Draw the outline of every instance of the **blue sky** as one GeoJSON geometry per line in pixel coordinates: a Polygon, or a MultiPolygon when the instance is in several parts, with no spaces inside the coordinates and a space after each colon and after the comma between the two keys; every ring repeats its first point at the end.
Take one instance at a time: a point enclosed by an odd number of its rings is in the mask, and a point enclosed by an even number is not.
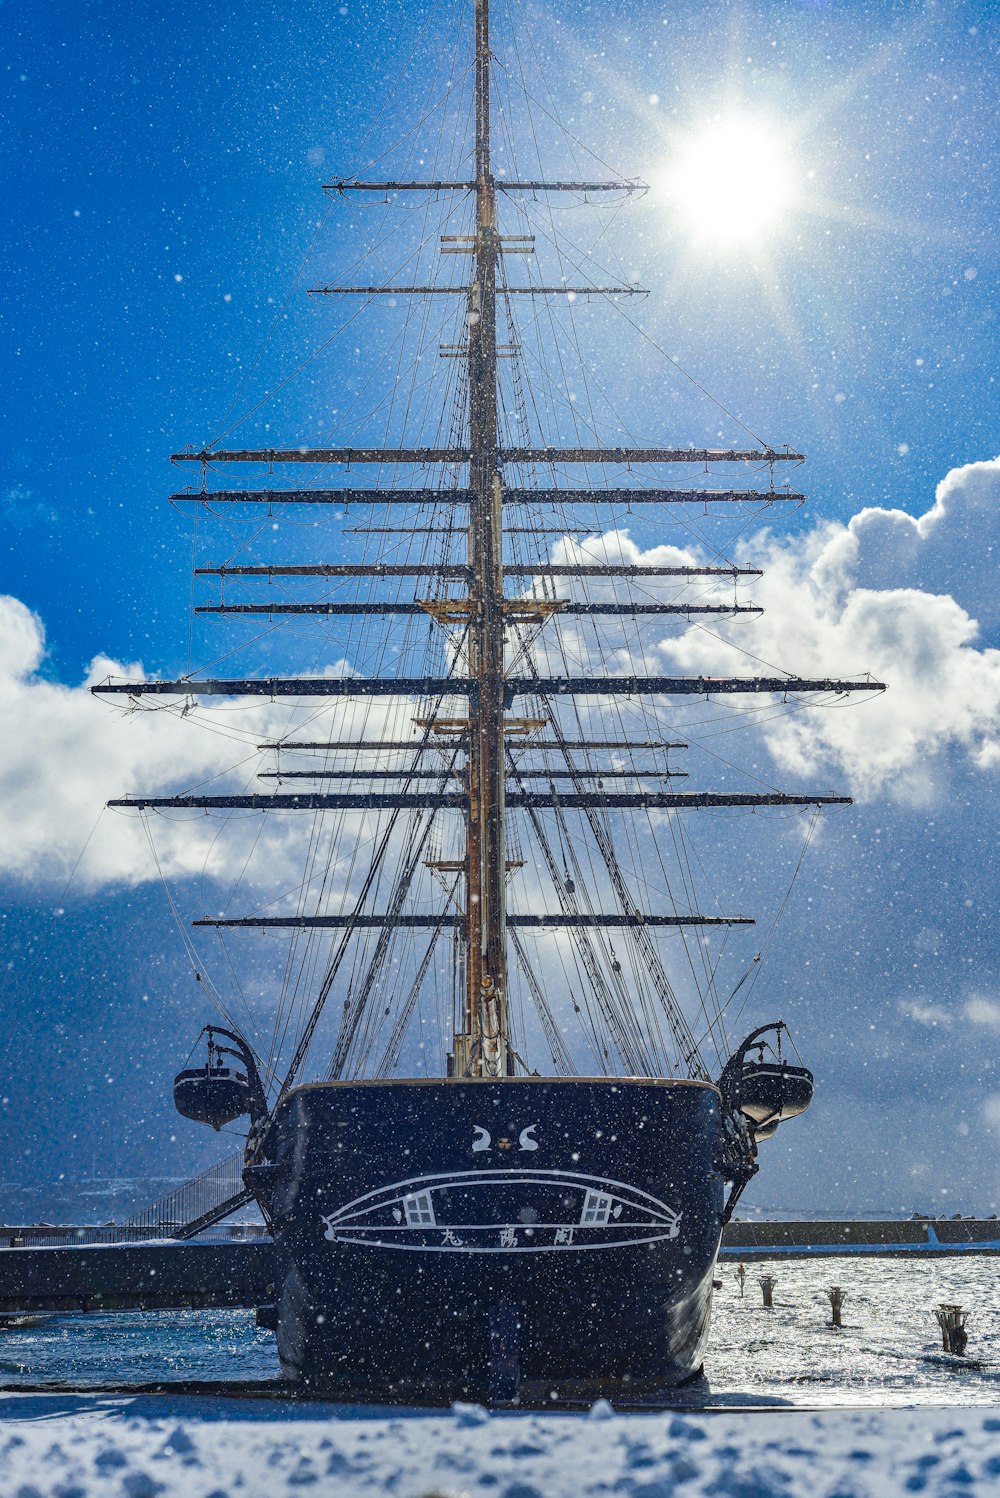
{"type": "MultiPolygon", "coordinates": [[[[165,503],[178,481],[167,454],[216,432],[315,235],[314,281],[352,259],[342,219],[325,218],[319,183],[386,150],[421,114],[421,67],[403,72],[387,116],[377,116],[424,24],[430,58],[452,7],[333,5],[6,4],[5,285],[0,588],[43,621],[48,651],[24,679],[75,690],[98,654],[167,674],[183,670],[189,647],[191,527],[165,503]]],[[[650,300],[628,314],[753,430],[806,451],[809,508],[788,518],[781,619],[821,523],[846,524],[868,505],[922,517],[950,470],[997,457],[997,19],[990,4],[553,4],[517,10],[532,87],[551,87],[565,128],[623,171],[659,182],[686,140],[717,113],[765,120],[793,165],[796,201],[750,253],[706,253],[655,191],[616,218],[614,264],[652,289],[650,300]]],[[[996,823],[986,719],[968,724],[938,695],[921,718],[920,641],[898,630],[913,712],[886,721],[901,747],[887,768],[856,743],[819,737],[795,760],[787,741],[764,748],[794,779],[817,765],[863,801],[812,853],[770,972],[776,1000],[793,1003],[804,1047],[829,1085],[756,1194],[765,1203],[820,1205],[836,1183],[841,1204],[995,1209],[1000,1187],[993,1162],[1000,1084],[990,1075],[1000,1024],[997,939],[990,919],[996,823]]],[[[6,996],[15,1036],[35,1040],[4,1083],[16,1109],[34,1095],[25,1171],[77,1170],[137,1118],[136,1161],[149,1170],[173,1148],[184,1170],[215,1144],[176,1129],[165,1085],[184,1036],[201,1023],[160,888],[142,880],[122,892],[111,878],[63,897],[69,848],[42,828],[30,861],[11,855],[0,869],[13,938],[6,996]]],[[[948,525],[915,539],[868,528],[850,585],[949,598],[981,627],[962,644],[943,615],[925,681],[959,686],[962,701],[993,702],[991,647],[998,644],[990,544],[1000,483],[987,472],[975,508],[960,487],[948,525]]],[[[600,374],[643,435],[700,441],[723,417],[619,328],[600,349],[600,374]]],[[[6,765],[8,792],[24,806],[47,798],[45,712],[8,719],[11,741],[35,746],[6,765]]],[[[331,325],[332,311],[297,294],[246,400],[331,325]]],[[[354,380],[364,355],[336,348],[316,381],[354,380]]],[[[549,145],[560,169],[575,160],[570,136],[552,127],[549,145]]],[[[649,520],[633,527],[640,548],[659,539],[649,520]]],[[[100,801],[73,821],[86,838],[100,801]]],[[[194,633],[195,659],[210,655],[210,637],[194,633]]],[[[844,630],[850,649],[875,636],[844,630]]]]}
{"type": "MultiPolygon", "coordinates": [[[[4,490],[12,536],[6,586],[46,616],[53,665],[74,673],[100,648],[165,666],[183,638],[185,534],[161,508],[152,546],[146,526],[172,483],[166,452],[203,434],[235,394],[234,362],[253,358],[270,311],[266,297],[283,297],[324,207],[318,181],[352,158],[412,40],[423,6],[394,7],[388,26],[360,5],[225,6],[7,5],[6,201],[7,267],[4,490]],[[91,585],[98,560],[113,590],[91,585]]],[[[955,464],[992,455],[999,407],[992,355],[996,333],[996,24],[989,5],[552,6],[531,26],[540,50],[560,48],[567,122],[604,158],[651,177],[674,132],[738,98],[792,130],[796,163],[817,173],[808,190],[833,211],[805,213],[777,240],[770,279],[786,312],[779,321],[768,284],[730,264],[691,267],[690,248],[651,201],[618,223],[636,249],[634,270],[657,293],[642,314],[713,393],[777,441],[793,441],[810,455],[807,485],[816,510],[846,518],[865,503],[889,503],[920,513],[934,484],[955,464]]],[[[404,119],[415,118],[414,81],[399,100],[404,119]]]]}

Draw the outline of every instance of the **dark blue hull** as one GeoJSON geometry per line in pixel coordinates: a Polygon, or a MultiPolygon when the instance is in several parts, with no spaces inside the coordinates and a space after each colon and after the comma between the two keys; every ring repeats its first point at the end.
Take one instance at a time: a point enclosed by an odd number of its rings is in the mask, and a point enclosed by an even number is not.
{"type": "Polygon", "coordinates": [[[719,1093],[707,1084],[666,1081],[528,1079],[334,1084],[306,1086],[291,1093],[278,1110],[266,1147],[272,1166],[256,1175],[255,1186],[272,1216],[287,1270],[278,1306],[278,1346],[285,1373],[323,1390],[383,1399],[492,1400],[652,1395],[693,1377],[701,1367],[723,1216],[719,1093]]]}

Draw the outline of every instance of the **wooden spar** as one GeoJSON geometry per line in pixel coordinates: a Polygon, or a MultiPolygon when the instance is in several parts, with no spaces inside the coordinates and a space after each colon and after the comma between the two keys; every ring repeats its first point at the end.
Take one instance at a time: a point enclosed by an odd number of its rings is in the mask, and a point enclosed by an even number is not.
{"type": "MultiPolygon", "coordinates": [[[[465,564],[346,564],[318,563],[285,566],[268,564],[195,568],[194,576],[245,577],[372,577],[433,576],[439,578],[468,579],[470,570],[465,564]]],[[[648,566],[640,564],[596,564],[564,565],[532,563],[503,565],[502,571],[504,576],[562,576],[643,577],[666,576],[689,577],[760,577],[761,569],[726,566],[648,566]]]]}
{"type": "MultiPolygon", "coordinates": [[[[111,799],[107,804],[112,809],[143,810],[193,809],[202,810],[312,811],[375,810],[423,810],[428,808],[465,810],[469,796],[463,790],[433,791],[387,792],[366,791],[346,793],[313,792],[183,795],[161,797],[140,796],[111,799]]],[[[595,807],[604,809],[691,810],[772,807],[797,807],[853,804],[851,798],[829,794],[797,793],[740,793],[643,791],[624,793],[597,789],[583,792],[518,791],[507,794],[506,805],[513,809],[554,809],[569,810],[595,807]]],[[[357,772],[357,779],[364,779],[364,772],[357,772]]]]}
{"type": "Polygon", "coordinates": [[[628,577],[679,576],[715,576],[732,578],[758,576],[763,575],[761,569],[728,567],[655,566],[640,564],[561,564],[509,564],[503,569],[506,576],[563,576],[628,577]]]}
{"type": "MultiPolygon", "coordinates": [[[[379,929],[387,926],[408,929],[431,929],[464,925],[464,915],[445,912],[427,914],[341,915],[271,917],[204,917],[191,923],[203,927],[278,929],[379,929]]],[[[507,915],[507,929],[627,929],[639,927],[678,928],[701,926],[755,925],[753,918],[738,916],[671,915],[634,913],[589,914],[554,912],[507,915]]]]}
{"type": "Polygon", "coordinates": [[[194,576],[218,576],[223,578],[241,576],[309,576],[353,578],[358,577],[425,577],[464,579],[468,578],[468,567],[458,564],[319,564],[286,567],[265,565],[194,568],[194,576]]]}
{"type": "MultiPolygon", "coordinates": [[[[429,488],[392,490],[330,488],[326,489],[230,490],[192,490],[169,495],[170,503],[287,505],[292,504],[330,504],[347,508],[357,505],[429,506],[468,504],[470,497],[468,489],[441,489],[429,488]]],[[[744,503],[766,506],[776,503],[803,503],[805,496],[797,492],[785,491],[621,488],[604,490],[560,488],[518,489],[510,488],[503,493],[504,505],[547,501],[562,505],[598,505],[744,503]]]]}
{"type": "MultiPolygon", "coordinates": [[[[423,285],[398,286],[394,285],[362,285],[356,286],[338,285],[311,288],[307,294],[314,296],[331,295],[371,297],[377,295],[405,296],[412,295],[468,295],[470,289],[465,285],[449,286],[423,285]]],[[[515,286],[503,285],[503,296],[515,294],[542,296],[566,295],[575,298],[581,296],[645,296],[649,293],[636,286],[613,285],[609,286],[515,286]]]]}
{"type": "Polygon", "coordinates": [[[490,147],[490,106],[491,66],[488,0],[475,0],[475,128],[476,224],[474,258],[475,280],[468,297],[469,481],[470,494],[469,523],[470,614],[466,648],[469,677],[475,685],[469,696],[468,787],[465,934],[466,973],[463,1030],[454,1037],[451,1065],[456,1076],[502,1077],[513,1072],[513,1057],[508,1046],[506,934],[506,876],[504,823],[504,617],[502,539],[502,482],[499,471],[496,306],[496,273],[499,251],[490,147]]]}
{"type": "MultiPolygon", "coordinates": [[[[548,447],[497,449],[498,464],[639,464],[677,464],[746,463],[754,465],[769,465],[781,462],[804,463],[805,455],[796,451],[765,448],[744,449],[595,447],[566,448],[548,447]]],[[[471,448],[309,448],[303,445],[295,448],[237,449],[192,449],[170,455],[173,462],[195,462],[206,466],[238,463],[343,465],[347,467],[388,463],[411,464],[464,464],[473,462],[471,448]]]]}
{"type": "MultiPolygon", "coordinates": [[[[256,745],[258,750],[314,751],[383,751],[404,750],[420,752],[439,752],[442,746],[439,742],[416,739],[376,740],[343,739],[316,741],[294,740],[273,740],[256,745]]],[[[607,749],[616,752],[640,750],[681,750],[689,746],[683,741],[650,740],[644,741],[614,740],[569,740],[563,741],[530,739],[519,748],[519,753],[538,750],[564,752],[568,750],[607,749]]],[[[449,747],[455,743],[455,739],[449,739],[449,747]]]]}
{"type": "MultiPolygon", "coordinates": [[[[759,606],[732,604],[640,603],[629,600],[621,603],[581,603],[573,601],[520,599],[505,599],[505,609],[512,612],[530,610],[534,604],[547,604],[555,612],[569,616],[641,616],[676,615],[686,617],[697,615],[758,615],[764,612],[759,606]]],[[[421,615],[430,611],[425,603],[387,600],[375,602],[319,602],[198,605],[194,610],[196,615],[321,616],[354,616],[421,615]]],[[[442,600],[435,600],[431,607],[440,607],[442,600]]],[[[454,600],[455,605],[464,605],[464,600],[454,600]]]]}
{"type": "MultiPolygon", "coordinates": [[[[136,698],[147,695],[202,696],[322,697],[381,696],[468,696],[471,700],[479,695],[482,680],[477,676],[463,677],[323,677],[197,679],[193,676],[177,680],[107,681],[91,687],[93,695],[123,695],[136,698]]],[[[761,677],[737,678],[639,676],[507,677],[501,684],[507,702],[519,696],[570,695],[662,696],[681,695],[710,696],[759,693],[780,695],[818,692],[839,694],[884,691],[885,683],[869,679],[845,680],[827,678],[761,677]]]]}
{"type": "MultiPolygon", "coordinates": [[[[322,780],[435,780],[440,783],[442,779],[442,770],[414,769],[408,765],[397,769],[355,767],[346,769],[293,770],[258,771],[256,778],[280,781],[295,779],[322,780]]],[[[688,771],[651,768],[629,769],[587,768],[563,770],[556,770],[545,767],[523,768],[519,766],[516,773],[519,779],[570,780],[623,780],[688,778],[688,771]]],[[[451,778],[459,778],[465,775],[465,766],[452,767],[448,773],[451,778]]]]}
{"type": "MultiPolygon", "coordinates": [[[[504,192],[526,191],[531,193],[546,192],[561,192],[584,193],[607,191],[632,193],[646,191],[646,184],[639,179],[583,181],[547,181],[533,180],[518,182],[505,180],[496,185],[504,192]]],[[[332,194],[343,194],[347,192],[365,192],[382,193],[407,191],[434,192],[450,190],[468,192],[476,191],[477,182],[442,180],[414,181],[381,181],[364,182],[349,179],[324,185],[323,190],[332,194]]]]}

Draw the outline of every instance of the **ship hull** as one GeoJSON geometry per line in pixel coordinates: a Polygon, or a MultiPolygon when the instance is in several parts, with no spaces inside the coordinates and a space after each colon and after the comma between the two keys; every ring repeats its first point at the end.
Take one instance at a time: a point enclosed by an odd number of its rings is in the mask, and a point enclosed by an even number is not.
{"type": "Polygon", "coordinates": [[[278,1347],[285,1375],[324,1392],[398,1401],[472,1399],[492,1402],[656,1395],[694,1377],[701,1368],[723,1215],[719,1094],[709,1084],[644,1080],[528,1079],[327,1084],[298,1088],[281,1103],[266,1142],[269,1164],[254,1184],[272,1220],[285,1269],[277,1310],[278,1347]]]}

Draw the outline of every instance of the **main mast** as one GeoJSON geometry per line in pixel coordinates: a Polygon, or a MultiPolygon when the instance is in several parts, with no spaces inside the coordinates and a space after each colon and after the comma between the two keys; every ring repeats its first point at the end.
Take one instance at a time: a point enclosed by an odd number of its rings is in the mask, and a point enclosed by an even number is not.
{"type": "MultiPolygon", "coordinates": [[[[580,957],[627,1073],[706,1076],[696,1042],[645,928],[747,924],[745,917],[640,909],[617,864],[609,835],[597,816],[615,810],[693,810],[705,807],[821,805],[846,800],[836,795],[666,791],[648,787],[676,772],[632,767],[635,788],[609,790],[603,782],[624,772],[567,760],[565,771],[545,771],[546,789],[533,788],[540,767],[519,765],[509,799],[511,811],[582,811],[610,877],[616,908],[602,913],[578,909],[543,841],[542,850],[559,894],[559,910],[507,914],[505,830],[505,706],[520,698],[699,696],[869,692],[883,689],[878,681],[785,676],[541,675],[529,666],[504,677],[506,626],[545,622],[536,601],[504,601],[503,578],[741,578],[757,570],[718,565],[526,561],[503,565],[503,503],[608,506],[801,502],[802,496],[773,488],[775,464],[802,462],[800,453],[763,444],[749,448],[502,446],[498,425],[496,277],[505,242],[498,232],[490,146],[491,63],[488,0],[475,0],[475,180],[335,181],[325,188],[332,194],[475,193],[475,235],[449,237],[448,254],[472,254],[472,273],[453,284],[323,285],[310,289],[315,296],[457,296],[465,308],[469,435],[467,445],[350,447],[188,448],[172,460],[201,466],[201,487],[173,497],[203,505],[468,505],[466,564],[451,561],[226,565],[195,570],[220,579],[302,577],[347,578],[428,577],[468,581],[467,598],[223,602],[196,612],[341,615],[429,613],[447,628],[464,622],[459,658],[445,675],[204,678],[196,672],[174,681],[109,681],[91,688],[98,693],[193,698],[220,695],[335,700],[376,696],[430,700],[467,698],[467,719],[416,720],[429,731],[407,770],[357,764],[353,771],[277,771],[264,778],[357,781],[348,789],[127,797],[108,804],[136,809],[248,809],[273,812],[462,812],[465,820],[465,908],[432,913],[402,911],[415,863],[398,879],[392,909],[371,910],[367,880],[353,910],[205,916],[195,926],[324,929],[343,932],[280,1089],[279,1099],[297,1082],[348,945],[358,930],[457,926],[464,936],[464,993],[448,1063],[449,1076],[513,1076],[515,1055],[509,1040],[506,926],[576,932],[580,957]],[[503,491],[504,465],[620,465],[751,465],[771,471],[769,488],[539,487],[503,491]],[[624,1022],[587,941],[590,931],[628,929],[671,1038],[660,1055],[638,1017],[624,1022]],[[345,467],[390,464],[467,466],[468,488],[271,487],[271,470],[289,464],[345,467]],[[459,793],[446,775],[434,791],[415,787],[430,776],[423,758],[461,723],[468,783],[459,793]],[[238,464],[266,465],[268,488],[210,490],[208,472],[238,464]],[[372,778],[399,783],[373,791],[372,778]]],[[[657,602],[647,593],[645,602],[559,600],[566,615],[652,615],[760,612],[736,603],[657,602]]],[[[345,1008],[329,1078],[341,1079],[348,1067],[385,949],[380,945],[363,981],[361,1001],[345,1008]]],[[[628,180],[519,181],[504,177],[503,193],[562,194],[629,193],[639,185],[628,180]]],[[[637,286],[510,284],[502,277],[503,296],[617,298],[641,293],[637,286]]],[[[538,749],[615,748],[608,740],[567,742],[553,717],[551,739],[532,743],[538,749]]],[[[409,747],[410,741],[350,740],[358,753],[409,747]]],[[[284,741],[270,747],[326,751],[346,745],[284,741]]],[[[622,743],[624,749],[677,747],[622,743]]]]}
{"type": "Polygon", "coordinates": [[[502,511],[497,408],[496,277],[499,250],[490,149],[490,53],[488,0],[476,0],[475,232],[474,281],[469,294],[467,319],[470,457],[469,562],[471,576],[469,621],[466,645],[470,681],[468,773],[469,803],[466,844],[466,974],[463,1031],[454,1038],[454,1070],[458,1075],[505,1076],[510,1070],[507,1023],[504,803],[504,741],[502,511]]]}

